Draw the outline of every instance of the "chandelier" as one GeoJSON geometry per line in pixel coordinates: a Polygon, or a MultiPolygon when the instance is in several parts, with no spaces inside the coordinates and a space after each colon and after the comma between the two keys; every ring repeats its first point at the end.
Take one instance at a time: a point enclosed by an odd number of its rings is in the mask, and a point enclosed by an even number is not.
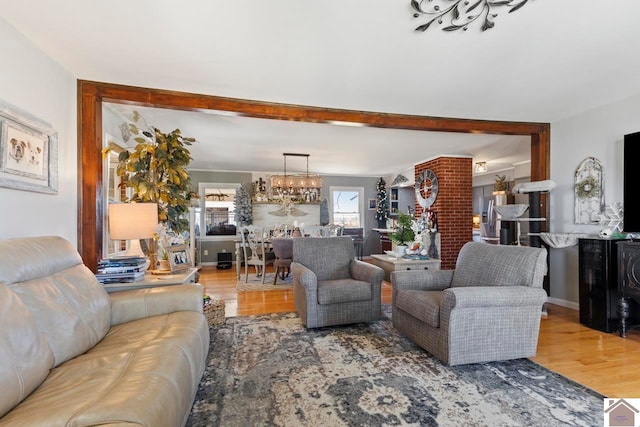
{"type": "Polygon", "coordinates": [[[309,173],[309,154],[293,153],[283,153],[284,159],[284,171],[283,175],[272,175],[270,178],[270,185],[272,190],[280,196],[299,197],[303,198],[308,201],[315,201],[319,199],[320,195],[320,191],[323,181],[319,175],[309,173]],[[287,174],[287,157],[291,156],[296,157],[306,157],[306,174],[287,174]]]}

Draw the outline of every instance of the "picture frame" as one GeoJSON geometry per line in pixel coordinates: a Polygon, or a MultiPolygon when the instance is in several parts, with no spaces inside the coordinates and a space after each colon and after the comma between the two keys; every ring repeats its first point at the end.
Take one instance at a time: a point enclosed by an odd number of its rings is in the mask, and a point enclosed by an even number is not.
{"type": "Polygon", "coordinates": [[[368,199],[368,209],[371,210],[376,210],[377,206],[377,201],[374,197],[374,199],[368,199]]]}
{"type": "Polygon", "coordinates": [[[51,194],[58,194],[58,145],[57,132],[47,123],[15,107],[0,101],[0,187],[51,194]]]}
{"type": "Polygon", "coordinates": [[[169,264],[171,272],[175,272],[190,268],[192,267],[191,253],[187,244],[182,245],[177,245],[169,246],[166,250],[168,254],[169,264]]]}

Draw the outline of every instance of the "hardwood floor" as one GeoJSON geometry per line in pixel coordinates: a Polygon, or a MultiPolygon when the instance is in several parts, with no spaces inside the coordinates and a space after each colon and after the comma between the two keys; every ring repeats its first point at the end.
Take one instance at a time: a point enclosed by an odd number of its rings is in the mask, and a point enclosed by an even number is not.
{"type": "MultiPolygon", "coordinates": [[[[637,373],[637,369],[640,364],[640,329],[632,328],[624,339],[613,333],[605,333],[594,330],[580,324],[577,311],[554,305],[548,304],[548,316],[542,318],[537,355],[532,360],[547,368],[599,392],[608,397],[640,398],[640,377],[637,373]]],[[[236,275],[235,268],[227,270],[217,270],[213,267],[202,267],[199,282],[204,285],[206,293],[213,298],[225,300],[227,317],[294,311],[293,294],[292,290],[236,292],[236,275]]],[[[384,281],[382,293],[382,303],[391,304],[391,286],[384,281]]]]}

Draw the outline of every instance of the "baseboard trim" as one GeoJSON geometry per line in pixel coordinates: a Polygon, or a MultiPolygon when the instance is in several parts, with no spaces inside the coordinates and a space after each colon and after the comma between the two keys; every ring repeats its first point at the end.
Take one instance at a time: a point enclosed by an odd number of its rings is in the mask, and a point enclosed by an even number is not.
{"type": "Polygon", "coordinates": [[[548,297],[547,302],[574,310],[579,310],[579,304],[574,302],[568,301],[561,299],[550,297],[548,297]]]}

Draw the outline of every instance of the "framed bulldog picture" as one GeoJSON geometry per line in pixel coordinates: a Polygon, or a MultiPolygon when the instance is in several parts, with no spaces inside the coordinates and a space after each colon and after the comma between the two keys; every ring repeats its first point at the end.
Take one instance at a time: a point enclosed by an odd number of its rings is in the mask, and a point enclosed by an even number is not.
{"type": "Polygon", "coordinates": [[[57,132],[48,124],[16,108],[0,102],[0,186],[20,190],[32,191],[56,194],[58,185],[57,162],[57,132]]]}

